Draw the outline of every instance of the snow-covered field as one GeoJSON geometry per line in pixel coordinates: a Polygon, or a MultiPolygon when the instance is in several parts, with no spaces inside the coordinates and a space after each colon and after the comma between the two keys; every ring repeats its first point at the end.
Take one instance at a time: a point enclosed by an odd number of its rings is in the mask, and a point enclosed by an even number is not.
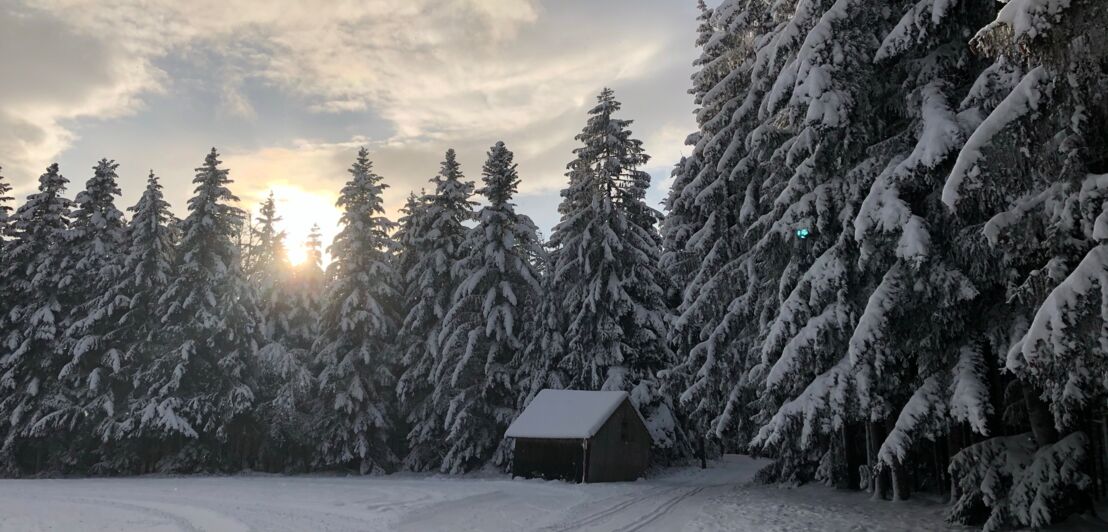
{"type": "Polygon", "coordinates": [[[917,501],[902,503],[875,502],[858,493],[839,492],[822,486],[786,488],[757,485],[748,482],[760,463],[745,457],[729,456],[705,471],[693,468],[673,469],[639,482],[583,485],[492,476],[443,477],[404,474],[385,477],[326,477],[316,476],[152,477],[112,479],[0,480],[0,531],[60,530],[225,531],[356,531],[379,530],[426,531],[681,531],[692,532],[727,531],[870,530],[943,530],[943,507],[939,502],[917,501]]]}

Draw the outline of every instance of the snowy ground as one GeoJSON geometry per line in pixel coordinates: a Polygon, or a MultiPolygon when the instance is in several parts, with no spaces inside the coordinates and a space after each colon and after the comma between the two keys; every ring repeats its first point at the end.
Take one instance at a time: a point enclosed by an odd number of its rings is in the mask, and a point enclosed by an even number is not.
{"type": "Polygon", "coordinates": [[[685,532],[818,530],[837,531],[943,530],[943,506],[937,502],[917,501],[902,503],[872,502],[862,495],[813,486],[790,489],[749,484],[759,462],[732,455],[706,469],[672,469],[649,480],[627,483],[580,485],[530,480],[512,480],[502,476],[456,477],[400,475],[385,477],[322,477],[318,476],[152,477],[116,479],[0,480],[0,531],[64,530],[223,531],[342,531],[391,530],[414,531],[649,531],[685,532]]]}

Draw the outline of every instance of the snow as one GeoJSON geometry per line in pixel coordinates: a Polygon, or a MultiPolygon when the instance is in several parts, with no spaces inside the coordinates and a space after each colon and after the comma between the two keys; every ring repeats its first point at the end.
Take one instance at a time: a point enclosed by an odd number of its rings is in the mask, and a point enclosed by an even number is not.
{"type": "Polygon", "coordinates": [[[944,20],[947,14],[951,12],[960,0],[919,0],[901,19],[897,25],[885,38],[875,56],[875,61],[882,61],[895,57],[913,45],[926,40],[932,27],[938,27],[944,20]]]}
{"type": "Polygon", "coordinates": [[[987,32],[1000,25],[1007,26],[1015,38],[1026,36],[1032,38],[1039,36],[1054,25],[1060,18],[1062,11],[1070,7],[1072,0],[1010,0],[998,13],[995,21],[981,32],[987,32]]]}
{"type": "Polygon", "coordinates": [[[0,530],[167,531],[192,530],[244,531],[249,530],[283,531],[440,531],[684,531],[688,532],[798,530],[935,530],[943,528],[941,505],[931,501],[912,501],[895,504],[869,500],[866,493],[837,491],[819,484],[788,489],[751,483],[753,476],[767,461],[729,455],[702,470],[692,467],[667,469],[651,478],[634,482],[578,485],[559,481],[525,480],[484,473],[458,476],[415,474],[363,477],[245,475],[229,477],[139,477],[135,478],[0,480],[0,530]]]}
{"type": "Polygon", "coordinates": [[[609,417],[630,394],[621,391],[548,390],[541,390],[531,403],[509,427],[504,436],[518,438],[588,438],[595,434],[609,417]]]}
{"type": "Polygon", "coordinates": [[[1049,89],[1051,73],[1043,67],[1037,67],[1029,72],[1010,93],[971,135],[959,155],[942,191],[942,201],[949,207],[954,208],[963,196],[963,188],[971,185],[965,182],[981,175],[981,169],[978,165],[985,157],[985,152],[994,138],[1014,122],[1039,108],[1049,89]]]}

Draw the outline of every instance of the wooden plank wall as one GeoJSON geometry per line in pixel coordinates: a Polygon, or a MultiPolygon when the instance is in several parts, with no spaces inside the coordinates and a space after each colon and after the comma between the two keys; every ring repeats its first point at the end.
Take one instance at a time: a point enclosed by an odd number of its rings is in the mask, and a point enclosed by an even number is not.
{"type": "Polygon", "coordinates": [[[630,402],[625,400],[590,441],[587,482],[628,481],[638,479],[650,464],[651,437],[648,430],[630,402]]]}

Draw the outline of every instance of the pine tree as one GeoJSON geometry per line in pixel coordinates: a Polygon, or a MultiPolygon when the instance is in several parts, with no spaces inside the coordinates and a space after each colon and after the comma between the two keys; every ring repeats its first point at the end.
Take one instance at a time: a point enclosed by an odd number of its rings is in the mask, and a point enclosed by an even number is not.
{"type": "MultiPolygon", "coordinates": [[[[94,339],[88,338],[74,326],[98,306],[98,299],[107,289],[117,283],[123,262],[126,233],[122,213],[115,205],[115,197],[122,194],[117,184],[116,163],[102,158],[94,168],[94,176],[87,181],[85,189],[76,196],[70,229],[66,234],[65,253],[59,287],[62,291],[63,307],[69,309],[63,323],[66,332],[59,345],[61,359],[68,360],[61,372],[62,386],[71,390],[71,404],[60,409],[78,409],[81,413],[81,419],[94,427],[98,426],[110,411],[110,406],[105,410],[102,396],[105,373],[101,363],[106,361],[91,352],[99,348],[94,339]]],[[[90,430],[87,426],[71,427],[73,434],[67,438],[71,446],[83,445],[90,430]]],[[[75,455],[85,454],[82,449],[72,449],[71,453],[75,455]]],[[[105,356],[116,357],[117,353],[109,351],[105,356]]]]}
{"type": "Polygon", "coordinates": [[[1094,44],[1108,22],[1108,12],[1096,2],[1010,2],[970,41],[974,49],[995,62],[984,70],[964,104],[976,119],[944,184],[942,201],[962,219],[976,227],[987,242],[984,251],[1000,254],[997,267],[990,271],[1000,289],[989,295],[998,312],[992,348],[1006,354],[1005,369],[1016,378],[1007,385],[1006,401],[1020,416],[1004,414],[1006,432],[1029,431],[1020,437],[994,438],[962,450],[952,461],[952,473],[958,474],[964,494],[950,513],[952,521],[977,524],[982,518],[973,508],[988,507],[987,530],[1013,526],[1042,527],[1090,506],[1092,496],[1108,492],[1103,476],[1108,467],[1108,445],[1102,430],[1108,413],[1108,389],[1100,376],[1108,371],[1100,353],[1106,338],[1104,294],[1108,293],[1108,257],[1103,244],[1108,235],[1108,215],[1104,215],[1108,153],[1104,146],[1104,90],[1108,80],[1103,47],[1094,44]],[[1007,482],[984,482],[999,477],[1007,482]]]}
{"type": "Polygon", "coordinates": [[[463,223],[473,218],[473,183],[465,181],[453,149],[449,149],[446,154],[438,175],[431,179],[436,189],[423,200],[424,206],[409,215],[412,227],[405,237],[411,241],[417,261],[406,274],[407,290],[406,313],[400,335],[408,349],[404,356],[404,372],[398,385],[398,391],[409,426],[407,466],[414,470],[439,469],[447,451],[445,420],[449,406],[449,390],[435,386],[454,369],[448,366],[438,340],[458,282],[450,268],[465,255],[466,228],[463,223]]]}
{"type": "MultiPolygon", "coordinates": [[[[762,102],[784,60],[786,50],[797,44],[785,37],[799,30],[783,3],[777,19],[763,1],[727,0],[714,9],[702,8],[697,43],[701,50],[692,80],[698,130],[687,139],[692,151],[676,171],[674,183],[665,205],[669,213],[663,226],[665,242],[664,267],[673,274],[682,298],[669,336],[681,360],[668,374],[670,381],[684,385],[680,399],[692,427],[701,435],[741,442],[753,434],[752,413],[753,384],[745,376],[755,364],[754,347],[760,322],[765,319],[751,302],[758,282],[748,278],[741,259],[756,236],[745,233],[755,225],[757,200],[773,193],[763,188],[757,171],[759,160],[775,149],[782,136],[776,128],[761,122],[762,102]]],[[[728,448],[741,450],[742,444],[729,443],[728,448]]]]}
{"type": "Polygon", "coordinates": [[[38,192],[30,195],[14,214],[11,224],[12,240],[7,246],[7,262],[3,276],[12,301],[4,327],[5,336],[0,347],[0,420],[5,438],[0,451],[0,459],[6,469],[23,468],[37,470],[45,466],[42,461],[50,456],[48,436],[75,420],[75,410],[58,410],[73,403],[58,384],[57,376],[63,363],[58,355],[57,339],[62,335],[61,322],[64,316],[59,285],[62,264],[66,257],[64,246],[72,202],[62,196],[68,183],[54,163],[39,178],[38,192]]]}
{"type": "MultiPolygon", "coordinates": [[[[566,373],[559,366],[565,354],[564,328],[552,276],[546,273],[540,277],[541,287],[537,309],[524,332],[526,343],[514,365],[516,369],[515,377],[517,392],[516,412],[521,412],[542,389],[566,389],[566,373]]],[[[541,272],[549,263],[544,261],[535,264],[535,269],[541,272]]]]}
{"type": "Polygon", "coordinates": [[[257,431],[254,416],[257,368],[256,353],[262,337],[254,295],[241,268],[235,236],[245,214],[229,203],[239,201],[227,187],[232,182],[213,148],[196,172],[194,195],[188,202],[188,215],[180,224],[181,235],[174,266],[176,274],[158,303],[163,309],[161,339],[157,356],[144,371],[137,386],[142,414],[137,436],[162,442],[163,469],[186,470],[241,467],[252,456],[257,431]]]}
{"type": "Polygon", "coordinates": [[[420,232],[424,225],[421,216],[426,210],[428,194],[422,189],[418,195],[414,192],[409,193],[404,206],[400,209],[401,216],[398,222],[396,231],[393,236],[397,246],[396,259],[396,270],[401,277],[404,288],[404,301],[413,300],[415,298],[409,298],[407,290],[409,286],[416,286],[407,281],[407,274],[415,269],[420,262],[422,239],[420,232]]]}
{"type": "Polygon", "coordinates": [[[570,388],[631,391],[633,401],[646,417],[657,448],[671,452],[676,449],[678,432],[668,398],[661,395],[656,375],[675,361],[666,339],[670,317],[665,302],[667,280],[659,268],[660,238],[655,227],[661,215],[645,204],[645,193],[650,176],[638,169],[649,160],[638,140],[631,138],[630,121],[612,117],[621,108],[610,88],[602,91],[583,131],[576,138],[584,145],[575,149],[576,159],[568,165],[569,187],[562,191],[561,220],[552,233],[550,244],[554,248],[552,282],[562,315],[566,353],[560,362],[570,388]]]}
{"type": "Polygon", "coordinates": [[[991,2],[902,1],[777,2],[734,0],[702,12],[699,43],[703,50],[692,90],[700,106],[692,153],[675,169],[666,222],[664,264],[685,287],[671,341],[686,357],[670,374],[689,383],[682,398],[694,422],[741,449],[750,433],[752,447],[777,459],[762,479],[802,481],[820,479],[905,499],[912,488],[952,485],[957,491],[952,520],[1039,527],[1074,509],[1095,479],[1072,472],[1097,463],[1097,438],[1086,438],[1090,420],[1103,415],[1104,391],[1083,376],[1103,372],[1102,365],[1083,356],[1099,339],[1096,301],[1102,277],[1097,240],[1101,150],[1090,109],[1102,109],[1096,87],[1103,83],[1102,54],[1089,44],[1089,29],[1103,23],[1104,10],[1070,2],[1009,2],[969,44],[966,38],[989,20],[991,2]],[[956,452],[977,437],[1028,431],[1035,446],[1025,450],[1027,436],[995,438],[956,452]],[[1013,379],[995,362],[1006,350],[1013,379]],[[700,262],[694,275],[682,266],[700,262]]]}
{"type": "Polygon", "coordinates": [[[398,327],[397,309],[398,281],[392,262],[393,245],[388,233],[396,225],[384,216],[382,178],[373,172],[367,149],[362,148],[350,170],[351,178],[342,190],[337,205],[344,209],[341,221],[342,227],[330,248],[332,261],[328,268],[330,283],[320,321],[320,335],[313,348],[323,409],[319,414],[316,436],[319,442],[317,464],[328,467],[357,467],[362,473],[390,471],[397,460],[389,446],[389,400],[395,380],[389,366],[396,353],[393,343],[398,327]]]}
{"type": "Polygon", "coordinates": [[[311,228],[305,244],[306,252],[306,257],[304,265],[308,272],[307,276],[312,277],[317,273],[322,274],[322,237],[319,225],[315,222],[311,228]]]}
{"type": "MultiPolygon", "coordinates": [[[[12,208],[9,203],[15,199],[7,194],[11,193],[12,188],[4,176],[0,173],[0,237],[6,238],[9,234],[9,227],[12,208]]],[[[2,251],[0,251],[0,258],[3,258],[2,251]]],[[[1,172],[3,167],[0,167],[1,172]]]]}
{"type": "Polygon", "coordinates": [[[145,381],[155,359],[159,355],[162,308],[158,301],[174,277],[173,217],[157,176],[151,170],[144,193],[136,204],[128,209],[133,213],[127,228],[120,269],[115,281],[83,308],[86,313],[70,327],[70,335],[77,339],[67,370],[86,385],[81,408],[96,422],[91,432],[101,444],[101,461],[96,468],[105,472],[143,472],[151,470],[151,464],[143,462],[150,452],[144,447],[154,442],[140,440],[133,437],[142,422],[142,397],[138,397],[135,383],[145,381]]]}
{"type": "Polygon", "coordinates": [[[272,191],[261,205],[255,222],[249,225],[247,274],[257,298],[262,328],[263,345],[259,351],[260,365],[257,400],[258,415],[267,429],[259,454],[260,467],[267,470],[280,470],[291,467],[302,469],[308,465],[303,459],[294,464],[287,463],[292,458],[310,453],[311,442],[306,441],[310,421],[305,411],[306,399],[314,382],[308,364],[311,337],[297,346],[292,343],[294,313],[305,310],[297,308],[298,298],[293,286],[294,281],[285,246],[285,232],[276,228],[282,219],[277,215],[275,198],[272,191]]]}
{"type": "Polygon", "coordinates": [[[394,415],[394,428],[393,447],[403,459],[403,467],[414,470],[425,470],[437,465],[441,460],[442,452],[438,447],[422,446],[422,452],[409,452],[409,442],[411,427],[410,419],[420,419],[421,415],[413,413],[416,408],[425,408],[429,401],[425,382],[410,378],[417,373],[413,368],[417,362],[426,362],[424,338],[412,337],[413,333],[420,332],[411,327],[407,319],[413,308],[421,304],[416,268],[422,262],[425,240],[424,233],[428,227],[425,221],[429,195],[422,188],[419,193],[410,192],[403,206],[393,238],[396,245],[395,266],[400,283],[400,314],[403,318],[397,340],[400,356],[396,361],[395,374],[400,376],[397,383],[397,400],[394,415]]]}
{"type": "MultiPolygon", "coordinates": [[[[4,273],[8,271],[9,238],[11,234],[11,215],[12,207],[8,204],[15,199],[7,195],[13,189],[4,176],[0,173],[0,272],[4,273]]],[[[9,279],[5,276],[0,279],[0,346],[2,346],[7,330],[5,323],[11,306],[15,300],[15,295],[9,279]]],[[[4,434],[0,432],[0,438],[4,434]]]]}
{"type": "Polygon", "coordinates": [[[464,255],[453,266],[453,276],[457,281],[452,305],[445,315],[439,339],[444,369],[437,387],[449,391],[449,407],[445,419],[449,447],[441,467],[444,472],[456,473],[473,469],[489,462],[498,467],[507,465],[511,448],[502,435],[516,415],[518,395],[514,381],[514,365],[517,354],[525,345],[525,333],[535,319],[532,313],[541,300],[541,284],[538,272],[529,257],[544,255],[537,236],[537,229],[528,217],[517,214],[511,201],[519,182],[514,156],[501,141],[490,149],[482,174],[485,186],[477,192],[487,197],[488,205],[480,210],[476,227],[470,230],[462,247],[464,255]]]}
{"type": "Polygon", "coordinates": [[[291,301],[288,321],[288,332],[285,343],[292,348],[309,350],[318,333],[318,316],[322,304],[325,280],[322,262],[322,246],[321,233],[318,224],[313,224],[305,243],[306,255],[304,262],[295,266],[291,283],[291,301]]]}
{"type": "Polygon", "coordinates": [[[250,267],[247,274],[257,293],[263,327],[262,331],[266,344],[262,351],[272,350],[284,351],[283,343],[290,334],[288,319],[290,303],[288,286],[290,265],[288,264],[285,243],[286,232],[276,229],[282,219],[277,215],[274,195],[271,193],[261,205],[256,223],[250,227],[251,234],[249,255],[251,256],[250,267]]]}

